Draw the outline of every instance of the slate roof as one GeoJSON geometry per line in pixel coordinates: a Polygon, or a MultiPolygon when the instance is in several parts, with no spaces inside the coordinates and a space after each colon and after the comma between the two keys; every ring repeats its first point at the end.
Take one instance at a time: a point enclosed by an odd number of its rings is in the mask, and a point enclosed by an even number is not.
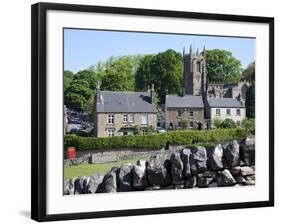
{"type": "Polygon", "coordinates": [[[115,113],[116,112],[135,113],[139,112],[140,113],[157,113],[156,109],[154,105],[150,103],[150,94],[147,92],[127,92],[107,91],[100,91],[101,99],[101,103],[97,103],[97,112],[105,112],[103,113],[111,112],[115,113]]]}
{"type": "Polygon", "coordinates": [[[209,100],[208,98],[208,103],[210,107],[225,108],[243,108],[245,107],[241,102],[236,99],[230,98],[210,98],[209,100]]]}
{"type": "Polygon", "coordinates": [[[201,96],[188,95],[182,96],[170,95],[166,95],[166,107],[171,108],[204,108],[204,106],[203,101],[201,96]]]}

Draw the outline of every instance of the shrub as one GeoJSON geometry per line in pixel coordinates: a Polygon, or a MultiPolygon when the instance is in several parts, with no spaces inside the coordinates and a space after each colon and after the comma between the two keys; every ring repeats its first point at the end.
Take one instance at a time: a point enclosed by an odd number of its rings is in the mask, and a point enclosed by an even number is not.
{"type": "Polygon", "coordinates": [[[120,149],[126,149],[124,148],[137,149],[145,148],[148,149],[160,149],[166,146],[167,142],[174,144],[190,145],[194,144],[198,144],[209,145],[217,143],[222,143],[234,139],[239,139],[245,136],[247,130],[240,128],[234,129],[223,129],[203,130],[201,131],[197,130],[193,130],[171,131],[165,133],[159,134],[127,136],[118,136],[101,138],[93,137],[84,137],[73,135],[66,135],[64,140],[65,148],[66,149],[70,146],[74,146],[78,150],[97,150],[120,149]]]}
{"type": "Polygon", "coordinates": [[[224,120],[221,124],[221,128],[236,128],[237,126],[237,124],[231,119],[228,118],[224,120]]]}
{"type": "Polygon", "coordinates": [[[217,117],[215,118],[214,118],[213,122],[215,127],[217,128],[221,128],[222,120],[221,118],[217,117]]]}
{"type": "Polygon", "coordinates": [[[69,147],[75,147],[77,150],[79,147],[78,138],[77,136],[73,134],[68,134],[70,135],[66,135],[64,138],[64,146],[66,150],[69,147]]]}
{"type": "Polygon", "coordinates": [[[255,133],[255,120],[256,119],[252,118],[247,119],[247,118],[243,120],[242,123],[242,127],[244,128],[247,135],[252,134],[254,135],[255,133]]]}

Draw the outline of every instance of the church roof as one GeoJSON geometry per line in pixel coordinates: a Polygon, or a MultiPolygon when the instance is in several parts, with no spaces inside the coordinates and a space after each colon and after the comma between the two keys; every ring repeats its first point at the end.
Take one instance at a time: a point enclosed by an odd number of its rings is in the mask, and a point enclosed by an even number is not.
{"type": "Polygon", "coordinates": [[[204,108],[204,106],[203,101],[201,96],[188,95],[182,96],[170,95],[166,95],[166,107],[173,108],[204,108]]]}
{"type": "Polygon", "coordinates": [[[150,98],[150,94],[147,92],[129,92],[107,91],[100,91],[101,103],[97,103],[97,112],[112,113],[118,112],[133,113],[155,113],[157,112],[155,107],[151,102],[150,98]]]}
{"type": "Polygon", "coordinates": [[[209,100],[208,98],[208,103],[210,107],[225,108],[243,108],[245,107],[241,102],[236,99],[232,98],[210,98],[209,100]]]}

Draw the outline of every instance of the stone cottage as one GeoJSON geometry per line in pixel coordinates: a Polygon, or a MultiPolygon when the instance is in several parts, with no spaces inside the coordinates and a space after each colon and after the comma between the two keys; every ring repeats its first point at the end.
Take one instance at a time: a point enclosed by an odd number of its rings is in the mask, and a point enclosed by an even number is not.
{"type": "Polygon", "coordinates": [[[134,135],[135,133],[146,134],[150,130],[155,130],[157,123],[156,96],[153,85],[149,92],[128,92],[106,91],[101,91],[98,85],[96,90],[94,108],[94,135],[97,137],[106,137],[128,135],[134,135]]]}
{"type": "Polygon", "coordinates": [[[242,123],[243,119],[245,119],[246,115],[246,110],[244,104],[236,99],[230,98],[210,98],[209,100],[208,98],[208,103],[206,106],[207,113],[211,123],[210,122],[211,127],[214,127],[214,118],[218,118],[222,120],[229,118],[236,122],[236,123],[239,127],[242,123]]]}
{"type": "Polygon", "coordinates": [[[187,95],[183,96],[183,97],[172,95],[166,95],[165,113],[166,117],[165,116],[166,125],[167,129],[180,129],[184,128],[185,129],[189,128],[191,129],[196,128],[201,129],[204,124],[204,106],[203,101],[201,96],[187,95]]]}

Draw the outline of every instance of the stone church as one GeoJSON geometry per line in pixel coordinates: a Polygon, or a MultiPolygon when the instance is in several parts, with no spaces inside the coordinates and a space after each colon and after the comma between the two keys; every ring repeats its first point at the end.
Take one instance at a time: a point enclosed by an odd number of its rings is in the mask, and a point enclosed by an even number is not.
{"type": "Polygon", "coordinates": [[[242,80],[238,83],[221,83],[209,82],[207,77],[205,47],[200,55],[198,50],[194,53],[191,45],[188,53],[183,52],[183,96],[166,95],[165,116],[165,125],[167,129],[198,128],[196,129],[210,128],[214,127],[213,122],[216,117],[223,119],[229,118],[235,121],[239,126],[246,115],[245,106],[246,93],[251,84],[249,81],[242,80]]]}

